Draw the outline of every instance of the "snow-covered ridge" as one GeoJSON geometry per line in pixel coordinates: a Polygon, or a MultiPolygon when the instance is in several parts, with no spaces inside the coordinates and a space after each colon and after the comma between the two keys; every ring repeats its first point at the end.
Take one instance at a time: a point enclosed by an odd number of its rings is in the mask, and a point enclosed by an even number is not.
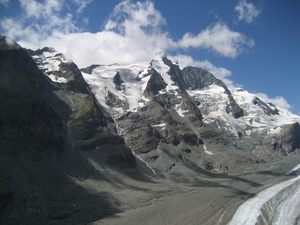
{"type": "Polygon", "coordinates": [[[121,113],[127,111],[135,111],[139,108],[144,106],[149,100],[143,95],[150,77],[148,72],[152,69],[156,70],[161,76],[167,84],[166,89],[161,92],[168,91],[174,91],[178,88],[171,79],[169,74],[167,73],[170,68],[163,62],[161,57],[157,57],[155,60],[138,62],[134,64],[122,64],[102,65],[94,68],[91,74],[86,73],[82,73],[84,78],[89,85],[96,96],[101,105],[108,109],[121,113]],[[126,105],[125,107],[114,107],[113,109],[108,106],[106,102],[106,98],[109,92],[116,96],[120,100],[124,101],[126,105]],[[119,90],[117,89],[113,80],[114,77],[118,72],[123,82],[121,85],[123,87],[119,90]]]}
{"type": "Polygon", "coordinates": [[[255,100],[259,97],[240,88],[230,88],[231,95],[239,106],[243,109],[244,115],[237,119],[229,115],[226,111],[226,106],[229,100],[224,88],[215,84],[213,84],[208,87],[198,90],[187,90],[193,99],[200,102],[199,108],[203,114],[204,120],[207,123],[214,124],[215,127],[219,129],[223,129],[223,131],[232,135],[238,137],[239,131],[243,130],[246,135],[249,135],[253,132],[262,132],[276,133],[280,131],[280,126],[294,123],[300,121],[300,117],[290,112],[290,111],[266,102],[262,102],[266,105],[261,105],[255,104],[255,100]],[[277,110],[278,114],[268,115],[264,110],[267,106],[272,110],[277,110]]]}
{"type": "Polygon", "coordinates": [[[257,96],[239,88],[233,88],[229,90],[231,91],[233,97],[243,110],[246,112],[244,117],[239,118],[239,122],[250,127],[259,129],[270,128],[274,129],[274,128],[285,125],[293,123],[300,121],[300,117],[290,112],[289,110],[281,108],[280,106],[275,106],[267,102],[265,102],[268,107],[272,109],[278,109],[278,114],[271,115],[267,115],[264,111],[262,107],[260,107],[254,103],[254,99],[258,98],[257,96]]]}

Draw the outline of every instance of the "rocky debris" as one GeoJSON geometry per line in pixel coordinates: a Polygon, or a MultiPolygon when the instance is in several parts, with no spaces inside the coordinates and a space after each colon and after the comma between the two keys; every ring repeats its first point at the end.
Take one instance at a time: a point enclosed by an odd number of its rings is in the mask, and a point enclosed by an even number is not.
{"type": "Polygon", "coordinates": [[[210,85],[215,84],[222,87],[225,87],[225,84],[220,80],[215,77],[215,76],[204,69],[197,67],[187,66],[189,67],[185,67],[182,71],[183,74],[187,84],[189,88],[193,89],[191,90],[206,88],[204,87],[209,87],[210,85]]]}
{"type": "Polygon", "coordinates": [[[110,106],[111,107],[117,108],[121,108],[125,110],[126,108],[126,102],[122,100],[119,99],[118,96],[115,95],[108,90],[106,95],[105,97],[105,101],[106,105],[110,106]]]}
{"type": "Polygon", "coordinates": [[[54,75],[65,79],[65,82],[50,82],[57,97],[67,104],[69,109],[63,113],[68,115],[64,120],[70,137],[72,141],[73,148],[86,151],[88,149],[92,150],[98,145],[104,145],[101,143],[106,143],[109,137],[113,138],[117,136],[111,116],[101,109],[89,87],[85,81],[78,67],[72,62],[64,61],[63,55],[58,54],[54,49],[45,48],[35,51],[31,51],[30,53],[35,60],[39,68],[46,68],[48,76],[54,75]],[[55,66],[58,60],[60,62],[56,68],[55,66]]]}
{"type": "Polygon", "coordinates": [[[163,56],[162,59],[164,63],[170,67],[168,73],[171,77],[171,78],[176,84],[179,88],[184,90],[188,88],[188,84],[187,84],[182,70],[180,70],[179,66],[175,64],[173,64],[171,60],[170,60],[165,56],[163,56]]]}
{"type": "Polygon", "coordinates": [[[158,131],[147,123],[138,113],[130,112],[118,118],[117,119],[118,127],[119,131],[124,137],[127,145],[137,154],[142,153],[147,153],[155,149],[160,141],[161,137],[158,131]]]}

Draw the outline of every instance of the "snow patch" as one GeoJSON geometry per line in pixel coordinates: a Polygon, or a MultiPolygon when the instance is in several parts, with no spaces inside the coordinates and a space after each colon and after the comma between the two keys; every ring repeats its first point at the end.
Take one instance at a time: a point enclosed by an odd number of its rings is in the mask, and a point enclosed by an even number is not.
{"type": "Polygon", "coordinates": [[[263,110],[263,109],[253,103],[253,99],[257,98],[258,96],[250,93],[246,91],[242,91],[238,88],[231,88],[230,90],[234,99],[237,103],[246,113],[246,115],[238,119],[241,124],[247,125],[256,128],[257,130],[262,129],[267,129],[271,128],[271,133],[275,133],[280,131],[277,127],[293,123],[300,121],[300,117],[290,112],[289,110],[281,108],[279,105],[275,107],[269,104],[267,105],[272,109],[278,109],[280,115],[267,115],[263,110]]]}
{"type": "Polygon", "coordinates": [[[139,156],[133,152],[132,153],[133,155],[142,162],[155,174],[157,173],[155,171],[150,164],[146,162],[139,156]]]}
{"type": "Polygon", "coordinates": [[[269,132],[266,134],[278,134],[281,130],[283,128],[279,127],[273,127],[275,128],[271,128],[269,132]]]}
{"type": "Polygon", "coordinates": [[[203,149],[204,147],[204,152],[209,155],[214,155],[214,153],[212,153],[212,152],[207,150],[206,146],[204,144],[203,149]]]}
{"type": "MultiPolygon", "coordinates": [[[[278,127],[300,121],[300,117],[283,108],[276,106],[276,107],[280,115],[267,115],[262,108],[252,102],[257,96],[239,88],[231,88],[229,89],[236,102],[244,111],[244,116],[237,119],[228,114],[226,110],[229,100],[224,88],[215,84],[213,84],[208,87],[199,90],[188,90],[189,95],[196,101],[200,102],[199,108],[203,115],[203,121],[214,126],[215,127],[222,130],[228,134],[232,135],[239,139],[239,131],[245,130],[246,135],[249,135],[254,132],[265,132],[276,133],[280,131],[278,127]]],[[[273,105],[268,105],[274,109],[276,108],[273,105]]]]}
{"type": "Polygon", "coordinates": [[[160,124],[152,125],[152,127],[158,127],[164,129],[165,129],[166,123],[162,123],[160,124]]]}
{"type": "Polygon", "coordinates": [[[175,110],[176,110],[179,116],[184,117],[185,114],[189,112],[188,110],[183,110],[182,107],[183,102],[179,103],[181,104],[176,104],[175,106],[175,110]]]}
{"type": "Polygon", "coordinates": [[[48,77],[54,82],[62,83],[66,83],[67,81],[68,80],[63,77],[59,77],[52,74],[48,75],[48,77]]]}
{"type": "Polygon", "coordinates": [[[250,136],[249,135],[253,132],[250,130],[245,130],[246,135],[250,136]]]}

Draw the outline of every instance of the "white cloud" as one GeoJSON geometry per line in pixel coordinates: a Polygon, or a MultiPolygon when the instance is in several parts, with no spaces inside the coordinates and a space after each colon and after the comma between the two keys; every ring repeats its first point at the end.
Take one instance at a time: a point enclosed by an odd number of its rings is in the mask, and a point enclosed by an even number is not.
{"type": "Polygon", "coordinates": [[[37,37],[41,34],[37,34],[31,27],[27,27],[25,28],[22,23],[22,22],[12,19],[6,19],[8,18],[1,20],[0,23],[1,27],[6,31],[6,35],[11,38],[14,39],[17,37],[23,40],[23,42],[29,43],[33,43],[33,46],[35,46],[34,42],[35,43],[38,43],[39,41],[37,37]]]}
{"type": "Polygon", "coordinates": [[[23,11],[19,18],[5,18],[0,21],[0,25],[5,34],[9,37],[18,41],[24,47],[36,49],[36,48],[45,47],[41,45],[44,44],[47,46],[46,40],[50,37],[52,37],[53,33],[58,31],[65,34],[79,31],[71,14],[67,13],[62,14],[63,5],[64,1],[58,0],[45,0],[44,2],[40,2],[35,0],[20,0],[20,5],[23,11]]]}
{"type": "Polygon", "coordinates": [[[23,8],[24,9],[27,17],[34,17],[38,18],[43,17],[45,18],[53,14],[53,13],[61,10],[64,1],[60,0],[45,0],[44,3],[37,2],[36,0],[22,0],[21,2],[20,0],[21,8],[23,8]]]}
{"type": "Polygon", "coordinates": [[[252,23],[253,19],[258,16],[261,12],[261,10],[259,10],[251,3],[249,3],[245,0],[240,0],[238,4],[235,8],[235,9],[238,13],[238,21],[244,20],[248,23],[252,23]]]}
{"type": "Polygon", "coordinates": [[[3,6],[8,7],[10,2],[10,0],[0,0],[0,4],[5,5],[3,6]]]}
{"type": "Polygon", "coordinates": [[[83,22],[87,25],[89,23],[89,19],[87,18],[83,18],[83,22]]]}
{"type": "Polygon", "coordinates": [[[218,22],[212,26],[208,26],[205,30],[201,31],[196,37],[188,33],[184,35],[182,39],[178,43],[179,47],[187,48],[192,47],[199,47],[208,49],[214,51],[222,56],[235,58],[238,55],[243,51],[245,46],[253,47],[255,42],[251,39],[247,39],[243,34],[237,32],[231,31],[227,25],[221,22],[218,22]]]}
{"type": "MultiPolygon", "coordinates": [[[[186,34],[177,42],[173,41],[168,32],[164,30],[166,22],[160,12],[156,10],[152,1],[138,2],[134,3],[128,0],[122,2],[116,6],[104,25],[104,29],[96,33],[80,33],[80,29],[75,24],[74,17],[70,14],[62,14],[63,4],[57,0],[47,0],[42,3],[35,0],[23,0],[21,4],[25,13],[22,18],[17,20],[11,19],[5,19],[1,21],[1,26],[7,35],[17,40],[23,46],[29,48],[40,48],[46,46],[54,47],[76,63],[81,67],[88,66],[92,63],[98,63],[102,64],[118,62],[131,62],[139,60],[151,60],[157,52],[166,52],[170,50],[193,48],[200,48],[207,49],[216,53],[222,56],[234,58],[246,49],[254,45],[254,41],[246,38],[243,34],[230,30],[226,24],[219,22],[206,28],[197,35],[186,34]],[[30,18],[30,25],[26,25],[26,21],[30,18]]],[[[73,0],[80,12],[91,0],[73,0]]]]}
{"type": "Polygon", "coordinates": [[[88,4],[92,2],[94,0],[74,0],[74,1],[79,7],[76,11],[77,13],[81,13],[82,12],[84,8],[86,8],[88,4]]]}
{"type": "Polygon", "coordinates": [[[161,13],[154,8],[154,3],[150,1],[141,2],[133,3],[129,0],[125,0],[116,6],[105,26],[105,30],[110,30],[114,31],[123,35],[127,35],[131,36],[135,34],[135,35],[139,35],[142,31],[142,33],[154,34],[161,33],[161,27],[166,24],[166,20],[162,17],[161,13]]]}
{"type": "Polygon", "coordinates": [[[268,95],[264,93],[257,93],[256,95],[262,99],[266,102],[270,102],[281,107],[285,109],[292,109],[292,106],[288,103],[286,99],[281,96],[277,96],[274,98],[273,99],[268,97],[268,95]]]}

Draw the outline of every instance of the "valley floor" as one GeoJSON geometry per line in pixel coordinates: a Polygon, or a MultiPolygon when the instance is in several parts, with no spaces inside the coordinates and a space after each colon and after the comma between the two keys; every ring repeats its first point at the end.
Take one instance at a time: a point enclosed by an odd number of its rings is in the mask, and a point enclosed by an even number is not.
{"type": "MultiPolygon", "coordinates": [[[[131,188],[121,188],[115,191],[114,197],[119,200],[119,207],[122,212],[113,215],[91,223],[92,225],[111,224],[111,225],[118,224],[145,225],[156,224],[176,224],[180,225],[189,224],[201,224],[206,225],[225,224],[229,221],[240,204],[247,199],[250,198],[268,186],[283,180],[291,178],[291,176],[282,176],[300,163],[300,157],[286,157],[275,162],[263,164],[257,172],[252,172],[240,174],[231,174],[199,175],[195,174],[188,178],[182,177],[178,174],[174,173],[169,173],[167,177],[152,180],[151,182],[145,182],[137,181],[131,184],[131,188]]],[[[89,183],[89,188],[93,187],[97,189],[96,184],[89,183]]]]}
{"type": "Polygon", "coordinates": [[[134,225],[147,224],[196,224],[226,224],[230,219],[240,204],[268,186],[290,177],[282,176],[300,162],[300,157],[290,157],[279,160],[272,164],[267,164],[263,165],[258,172],[239,174],[218,174],[213,177],[203,176],[205,177],[196,176],[192,179],[185,179],[175,175],[149,183],[141,183],[140,189],[134,190],[121,190],[115,195],[121,199],[120,206],[124,212],[90,223],[94,225],[103,224],[130,224],[134,225]]]}

